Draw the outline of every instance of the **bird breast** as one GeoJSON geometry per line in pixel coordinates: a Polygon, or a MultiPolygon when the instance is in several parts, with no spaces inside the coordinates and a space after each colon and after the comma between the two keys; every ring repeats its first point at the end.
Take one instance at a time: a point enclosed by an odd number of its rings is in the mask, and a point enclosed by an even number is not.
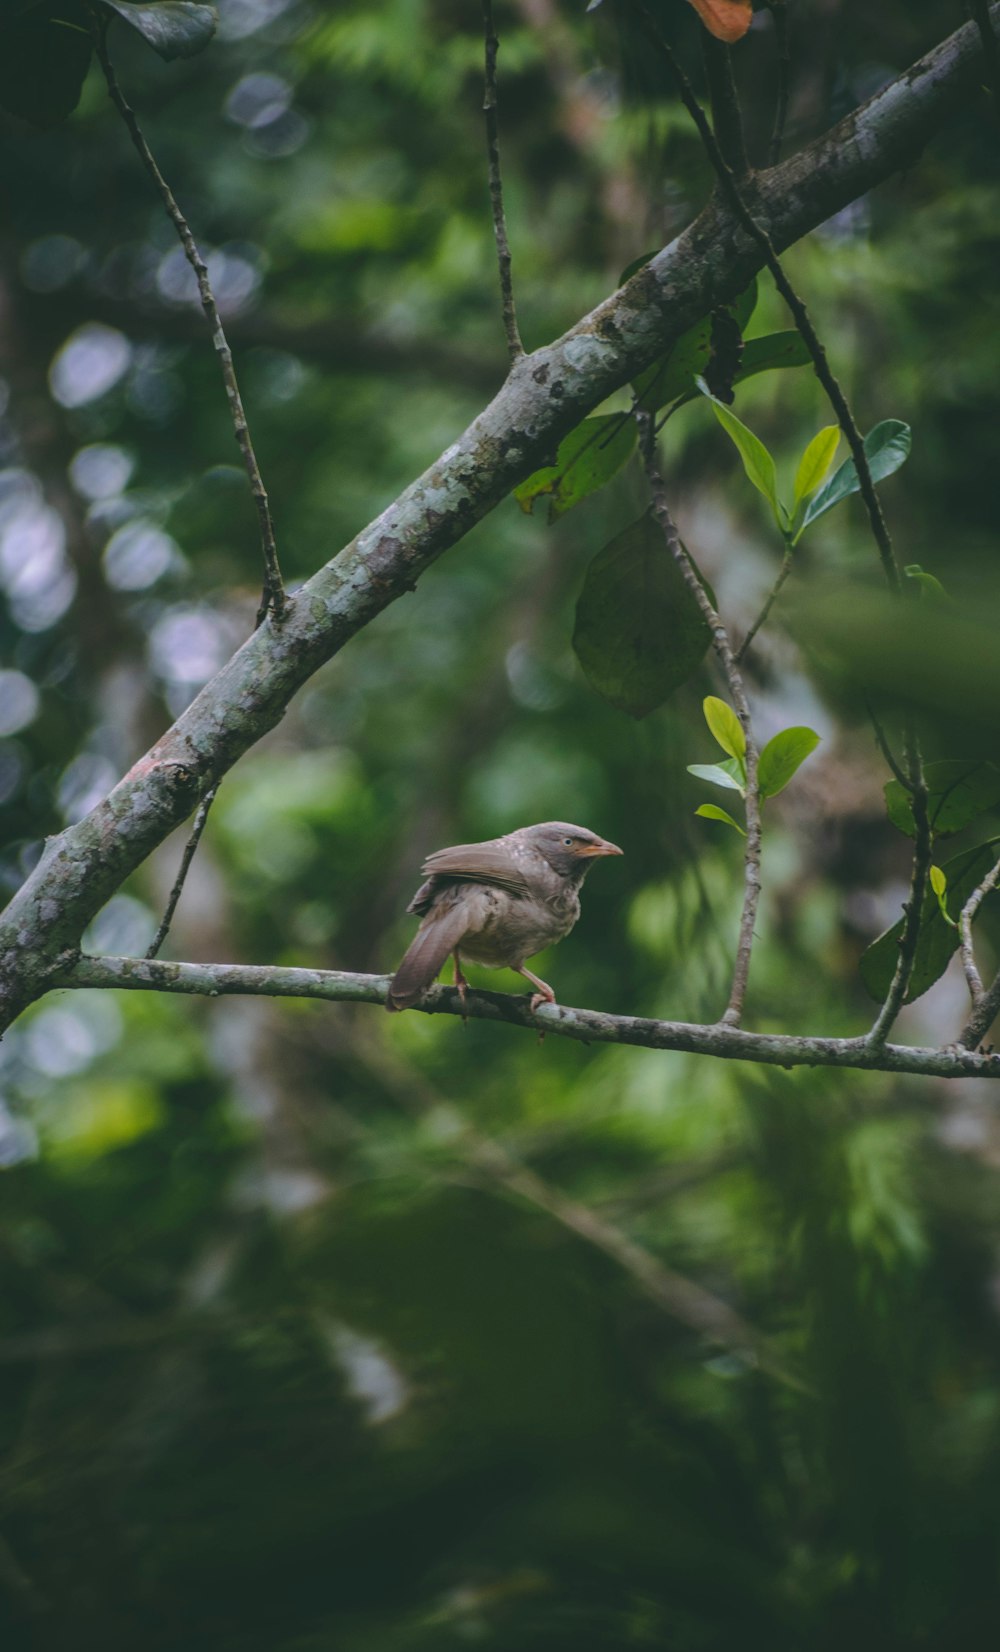
{"type": "MultiPolygon", "coordinates": [[[[478,895],[486,898],[486,910],[481,927],[467,933],[460,943],[460,955],[469,961],[495,967],[518,965],[566,936],[580,916],[579,892],[572,886],[546,898],[533,894],[520,897],[490,886],[474,886],[478,895]]],[[[481,902],[475,904],[482,910],[481,902]]]]}

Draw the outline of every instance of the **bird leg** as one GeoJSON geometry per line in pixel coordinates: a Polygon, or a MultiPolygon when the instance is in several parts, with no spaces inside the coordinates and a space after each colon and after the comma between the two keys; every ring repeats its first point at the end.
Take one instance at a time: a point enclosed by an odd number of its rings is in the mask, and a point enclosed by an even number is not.
{"type": "Polygon", "coordinates": [[[467,1025],[466,1004],[469,984],[462,971],[461,967],[459,950],[456,948],[453,953],[454,979],[454,984],[459,994],[461,1006],[461,1012],[463,1023],[467,1025]]]}
{"type": "Polygon", "coordinates": [[[545,982],[535,975],[523,965],[514,966],[515,971],[530,981],[538,989],[532,996],[530,1002],[530,1008],[533,1014],[544,1003],[556,1004],[556,998],[553,989],[545,982]]]}

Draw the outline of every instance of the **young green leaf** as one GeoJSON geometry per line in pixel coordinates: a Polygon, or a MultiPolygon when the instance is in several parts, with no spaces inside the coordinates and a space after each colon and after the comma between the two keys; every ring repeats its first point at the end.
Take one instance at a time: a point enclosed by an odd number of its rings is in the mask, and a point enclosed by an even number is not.
{"type": "Polygon", "coordinates": [[[727,811],[714,804],[702,804],[695,811],[695,815],[725,823],[734,828],[741,836],[746,837],[746,832],[727,811]]]}
{"type": "Polygon", "coordinates": [[[821,738],[807,726],[796,726],[781,731],[768,742],[760,753],[758,768],[758,786],[762,800],[775,796],[786,786],[803,762],[815,749],[821,738]]]}
{"type": "MultiPolygon", "coordinates": [[[[863,444],[873,482],[878,483],[894,473],[904,463],[910,452],[912,438],[909,425],[897,420],[885,420],[874,427],[864,439],[863,444]]],[[[810,500],[803,517],[802,530],[843,499],[860,490],[860,483],[853,459],[849,458],[841,465],[827,484],[810,500]]]]}
{"type": "Polygon", "coordinates": [[[776,519],[783,530],[786,525],[784,513],[777,496],[776,470],[773,457],[757,436],[724,404],[712,395],[703,379],[699,377],[696,381],[698,387],[711,403],[716,416],[738,450],[748,478],[770,503],[776,519]]]}
{"type": "Polygon", "coordinates": [[[531,514],[535,500],[542,495],[549,498],[549,521],[556,520],[589,495],[606,485],[630,458],[636,444],[636,428],[633,420],[622,414],[608,414],[585,419],[560,443],[555,463],[534,473],[514,490],[514,496],[526,514],[531,514]]]}
{"type": "Polygon", "coordinates": [[[929,879],[932,891],[937,899],[940,913],[946,923],[954,928],[958,927],[956,921],[949,915],[946,902],[947,888],[947,877],[942,868],[933,864],[929,869],[929,879]]]}
{"type": "Polygon", "coordinates": [[[727,789],[732,789],[744,796],[744,790],[738,770],[739,759],[729,759],[726,764],[708,765],[687,765],[687,772],[699,778],[727,789]]]}
{"type": "MultiPolygon", "coordinates": [[[[928,790],[928,818],[933,833],[938,837],[956,833],[980,816],[1000,806],[1000,770],[987,762],[944,760],[925,765],[925,780],[928,790]]],[[[884,789],[887,811],[893,825],[910,837],[915,836],[916,828],[909,794],[898,780],[889,780],[884,789]]]]}
{"type": "Polygon", "coordinates": [[[218,17],[214,7],[187,0],[154,0],[150,3],[132,3],[128,0],[99,0],[142,36],[158,55],[165,60],[194,56],[207,46],[215,33],[218,17]]]}
{"type": "Polygon", "coordinates": [[[707,696],[703,702],[703,711],[707,725],[717,742],[731,757],[742,760],[745,756],[746,748],[746,740],[744,730],[735,712],[727,703],[715,696],[707,696]]]}
{"type": "MultiPolygon", "coordinates": [[[[943,973],[959,944],[960,937],[957,927],[942,911],[938,895],[931,885],[926,891],[921,913],[921,924],[913,970],[905,1001],[909,1003],[920,997],[943,973]]],[[[1000,845],[1000,839],[992,839],[954,857],[938,870],[945,877],[953,911],[958,911],[995,863],[1000,845]]],[[[876,1000],[884,1002],[894,975],[903,925],[902,919],[871,943],[861,958],[860,971],[865,987],[876,1000]]]]}
{"type": "Polygon", "coordinates": [[[905,565],[904,573],[918,585],[920,597],[950,604],[952,600],[942,584],[935,576],[924,571],[919,563],[905,565]]]}
{"type": "Polygon", "coordinates": [[[794,488],[793,510],[822,484],[832,463],[840,437],[839,425],[831,425],[820,430],[807,446],[802,455],[795,477],[794,488]]]}
{"type": "Polygon", "coordinates": [[[648,513],[605,546],[590,563],[577,606],[573,647],[591,686],[618,708],[639,719],[660,704],[697,670],[711,642],[711,632],[673,559],[666,553],[660,528],[648,513]]]}

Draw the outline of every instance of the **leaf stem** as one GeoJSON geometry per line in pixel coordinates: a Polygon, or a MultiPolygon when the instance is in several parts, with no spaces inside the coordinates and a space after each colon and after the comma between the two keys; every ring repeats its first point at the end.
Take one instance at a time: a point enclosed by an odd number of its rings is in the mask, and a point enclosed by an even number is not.
{"type": "Polygon", "coordinates": [[[735,656],[736,664],[741,665],[755,637],[768,618],[774,604],[792,570],[794,555],[792,544],[786,540],[786,546],[782,563],[776,579],[760,611],[750,627],[742,643],[735,656]]]}

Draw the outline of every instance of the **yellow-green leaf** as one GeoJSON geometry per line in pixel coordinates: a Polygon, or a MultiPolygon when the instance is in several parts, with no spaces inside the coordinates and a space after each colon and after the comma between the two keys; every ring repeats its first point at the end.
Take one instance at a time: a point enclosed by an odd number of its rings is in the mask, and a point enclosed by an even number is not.
{"type": "Polygon", "coordinates": [[[743,728],[734,710],[725,702],[714,696],[707,696],[703,702],[703,710],[706,721],[711,732],[718,743],[731,757],[741,760],[745,757],[746,747],[746,740],[743,728]]]}
{"type": "Polygon", "coordinates": [[[838,425],[831,425],[820,430],[807,446],[802,456],[795,476],[793,510],[823,482],[833,461],[840,438],[840,431],[838,425]]]}
{"type": "Polygon", "coordinates": [[[732,827],[742,836],[747,836],[744,828],[725,810],[715,804],[702,804],[695,811],[695,815],[725,823],[732,827]]]}

